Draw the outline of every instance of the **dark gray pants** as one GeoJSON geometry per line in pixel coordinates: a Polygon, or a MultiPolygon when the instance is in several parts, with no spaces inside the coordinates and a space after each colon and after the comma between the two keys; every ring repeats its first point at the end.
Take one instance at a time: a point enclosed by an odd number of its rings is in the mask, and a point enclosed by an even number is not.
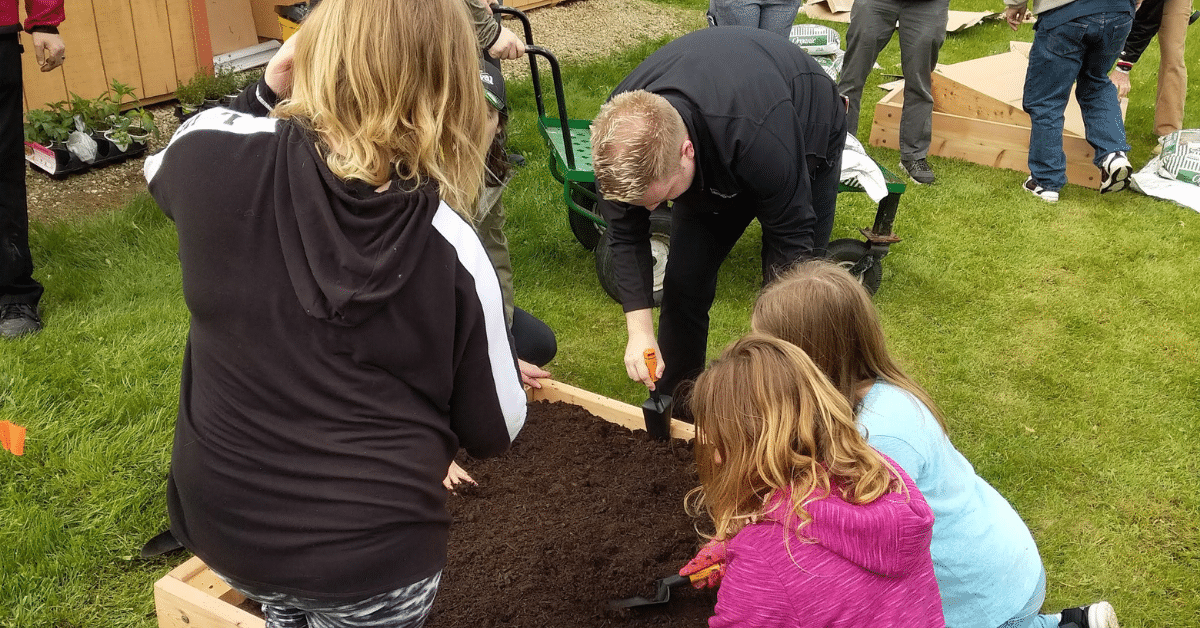
{"type": "Polygon", "coordinates": [[[931,139],[933,103],[931,79],[946,32],[949,0],[855,0],[852,10],[839,89],[849,100],[847,125],[849,133],[856,135],[863,89],[878,55],[898,30],[905,89],[899,134],[900,157],[906,161],[927,157],[931,139]]]}

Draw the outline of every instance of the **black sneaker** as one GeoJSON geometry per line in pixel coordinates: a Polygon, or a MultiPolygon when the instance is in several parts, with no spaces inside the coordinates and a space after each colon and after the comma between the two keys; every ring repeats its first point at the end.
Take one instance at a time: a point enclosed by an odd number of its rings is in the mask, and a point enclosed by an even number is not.
{"type": "Polygon", "coordinates": [[[1129,185],[1132,172],[1132,167],[1124,152],[1120,151],[1115,151],[1106,156],[1100,164],[1102,179],[1099,190],[1101,194],[1120,191],[1126,189],[1129,185]]]}
{"type": "Polygon", "coordinates": [[[15,338],[20,336],[37,332],[42,329],[42,323],[35,307],[22,303],[0,304],[0,338],[15,338]]]}
{"type": "Polygon", "coordinates": [[[912,180],[919,184],[932,184],[935,180],[935,176],[925,157],[914,160],[901,160],[901,166],[906,172],[912,180]]]}
{"type": "Polygon", "coordinates": [[[1104,600],[1088,606],[1065,609],[1060,614],[1061,618],[1059,624],[1060,628],[1120,628],[1112,605],[1104,600]]]}

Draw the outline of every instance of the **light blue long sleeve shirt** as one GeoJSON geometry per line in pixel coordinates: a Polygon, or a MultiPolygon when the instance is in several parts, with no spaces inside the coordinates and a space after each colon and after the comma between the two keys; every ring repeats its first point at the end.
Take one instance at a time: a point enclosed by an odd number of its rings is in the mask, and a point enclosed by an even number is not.
{"type": "Polygon", "coordinates": [[[935,515],[931,551],[947,628],[995,628],[1017,615],[1027,604],[1038,585],[1043,566],[1030,531],[1006,499],[975,473],[972,466],[953,445],[927,407],[905,390],[880,380],[875,383],[862,401],[857,413],[859,427],[873,447],[892,458],[914,481],[935,515]]]}

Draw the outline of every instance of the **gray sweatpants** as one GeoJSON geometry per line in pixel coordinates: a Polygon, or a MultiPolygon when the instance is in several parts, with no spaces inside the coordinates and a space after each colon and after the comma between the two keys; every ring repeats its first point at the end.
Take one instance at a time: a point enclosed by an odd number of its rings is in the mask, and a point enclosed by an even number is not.
{"type": "Polygon", "coordinates": [[[879,54],[898,30],[905,89],[899,134],[900,157],[906,161],[927,157],[931,139],[933,103],[931,78],[946,32],[949,0],[856,0],[853,4],[839,89],[849,100],[847,121],[848,133],[857,135],[857,131],[863,88],[879,54]]]}

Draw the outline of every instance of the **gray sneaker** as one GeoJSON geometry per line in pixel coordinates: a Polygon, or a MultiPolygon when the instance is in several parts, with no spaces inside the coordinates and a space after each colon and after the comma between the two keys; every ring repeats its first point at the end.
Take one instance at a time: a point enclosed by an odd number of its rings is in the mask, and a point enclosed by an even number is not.
{"type": "Polygon", "coordinates": [[[0,304],[0,338],[15,338],[20,336],[37,332],[42,329],[42,323],[35,307],[22,303],[0,304]]]}
{"type": "Polygon", "coordinates": [[[934,182],[936,178],[925,157],[914,160],[901,160],[901,166],[913,181],[919,184],[930,184],[934,182]]]}

